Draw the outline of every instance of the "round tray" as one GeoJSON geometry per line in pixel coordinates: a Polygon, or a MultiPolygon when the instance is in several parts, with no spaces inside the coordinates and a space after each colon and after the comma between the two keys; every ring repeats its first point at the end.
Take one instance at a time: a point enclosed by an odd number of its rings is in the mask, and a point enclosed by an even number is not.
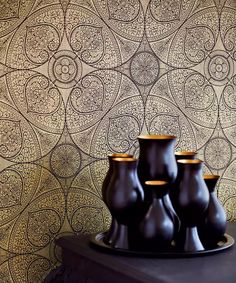
{"type": "Polygon", "coordinates": [[[217,244],[217,246],[211,249],[195,252],[182,252],[173,250],[164,252],[163,251],[159,252],[155,251],[145,251],[129,250],[114,248],[104,243],[103,239],[104,239],[106,232],[102,232],[102,233],[95,234],[91,236],[90,241],[91,245],[96,248],[100,250],[105,252],[118,254],[128,256],[149,257],[171,258],[176,257],[192,257],[208,255],[220,252],[225,250],[233,246],[234,245],[234,241],[233,237],[227,234],[224,235],[221,240],[217,244]]]}

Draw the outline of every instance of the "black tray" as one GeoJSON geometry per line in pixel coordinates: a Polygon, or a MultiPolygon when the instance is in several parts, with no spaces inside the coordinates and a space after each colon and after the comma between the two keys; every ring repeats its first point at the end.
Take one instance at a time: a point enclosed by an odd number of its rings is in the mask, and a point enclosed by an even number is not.
{"type": "Polygon", "coordinates": [[[233,246],[234,245],[234,241],[233,237],[227,234],[226,234],[222,237],[221,241],[218,242],[216,247],[207,250],[195,252],[182,252],[174,250],[163,252],[163,251],[159,252],[155,251],[144,251],[130,250],[114,248],[106,244],[105,244],[103,240],[106,233],[102,231],[102,233],[95,234],[91,236],[90,241],[91,245],[96,248],[100,250],[105,252],[118,254],[127,256],[146,257],[152,257],[167,258],[180,257],[178,258],[185,257],[192,257],[208,255],[220,252],[225,250],[233,246]]]}

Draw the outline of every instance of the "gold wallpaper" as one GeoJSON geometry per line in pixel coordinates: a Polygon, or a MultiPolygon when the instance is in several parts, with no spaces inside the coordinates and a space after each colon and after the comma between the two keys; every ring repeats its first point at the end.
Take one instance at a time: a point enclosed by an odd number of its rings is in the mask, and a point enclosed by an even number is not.
{"type": "Polygon", "coordinates": [[[101,199],[101,185],[107,169],[106,154],[113,152],[125,152],[138,155],[137,136],[142,133],[169,133],[177,136],[177,149],[197,150],[199,158],[205,160],[205,171],[219,174],[218,195],[226,209],[229,220],[236,220],[236,160],[236,1],[231,0],[66,0],[0,0],[0,282],[29,282],[33,283],[42,282],[45,275],[57,264],[59,253],[53,242],[56,237],[66,234],[95,232],[106,228],[111,218],[101,199]]]}

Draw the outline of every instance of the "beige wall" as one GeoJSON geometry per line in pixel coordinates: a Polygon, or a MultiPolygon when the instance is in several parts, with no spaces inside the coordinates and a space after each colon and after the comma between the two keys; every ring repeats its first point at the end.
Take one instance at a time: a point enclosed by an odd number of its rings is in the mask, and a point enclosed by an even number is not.
{"type": "Polygon", "coordinates": [[[221,175],[218,195],[227,211],[229,220],[236,219],[235,211],[236,179],[235,147],[236,143],[236,80],[234,76],[236,72],[236,11],[235,1],[191,0],[187,1],[175,0],[164,1],[132,0],[121,1],[117,0],[2,0],[0,6],[0,282],[42,282],[44,276],[57,261],[58,252],[53,243],[55,237],[62,234],[95,232],[104,229],[109,221],[109,215],[101,200],[101,186],[107,167],[105,158],[109,152],[123,152],[138,153],[137,136],[141,133],[169,133],[177,136],[177,149],[197,150],[206,164],[205,171],[221,175]]]}

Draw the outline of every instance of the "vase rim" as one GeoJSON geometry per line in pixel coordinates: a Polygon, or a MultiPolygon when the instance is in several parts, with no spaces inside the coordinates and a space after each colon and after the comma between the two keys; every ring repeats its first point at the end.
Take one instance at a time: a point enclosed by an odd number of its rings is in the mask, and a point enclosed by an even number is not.
{"type": "Polygon", "coordinates": [[[151,134],[153,135],[141,135],[136,138],[140,139],[153,140],[171,140],[176,139],[176,136],[172,135],[167,135],[163,134],[157,135],[151,134]]]}
{"type": "Polygon", "coordinates": [[[146,183],[144,184],[151,186],[159,186],[166,185],[169,183],[167,181],[161,180],[149,180],[144,182],[146,183]]]}
{"type": "Polygon", "coordinates": [[[207,175],[203,175],[203,178],[207,180],[217,180],[221,177],[219,175],[207,174],[209,175],[205,174],[207,175]]]}
{"type": "Polygon", "coordinates": [[[176,163],[187,164],[199,164],[203,163],[203,161],[199,159],[181,159],[176,161],[178,162],[176,163]]]}
{"type": "Polygon", "coordinates": [[[132,157],[121,158],[117,157],[118,158],[113,158],[112,161],[119,162],[132,162],[137,161],[137,159],[132,157]]]}
{"type": "Polygon", "coordinates": [[[112,153],[107,155],[109,156],[107,157],[116,158],[132,158],[133,156],[133,155],[125,153],[112,153]]]}
{"type": "Polygon", "coordinates": [[[176,150],[175,155],[179,155],[177,156],[182,155],[191,156],[197,154],[197,152],[195,151],[177,151],[176,150]]]}

